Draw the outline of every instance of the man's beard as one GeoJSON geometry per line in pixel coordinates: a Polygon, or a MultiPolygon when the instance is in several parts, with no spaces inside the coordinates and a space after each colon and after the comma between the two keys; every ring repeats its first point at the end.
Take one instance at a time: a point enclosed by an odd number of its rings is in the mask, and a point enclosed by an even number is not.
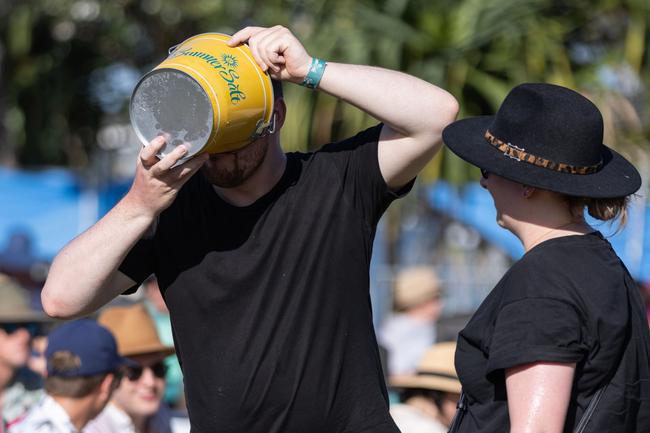
{"type": "Polygon", "coordinates": [[[250,144],[236,152],[231,153],[211,155],[210,160],[203,165],[201,169],[202,174],[208,182],[219,187],[226,188],[234,188],[240,186],[254,174],[259,168],[265,158],[268,147],[268,140],[260,139],[250,144]]]}

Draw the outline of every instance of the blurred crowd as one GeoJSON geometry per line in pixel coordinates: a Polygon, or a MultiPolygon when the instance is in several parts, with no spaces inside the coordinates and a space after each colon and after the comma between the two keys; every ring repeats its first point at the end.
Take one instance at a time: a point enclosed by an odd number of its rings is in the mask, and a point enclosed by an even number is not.
{"type": "MultiPolygon", "coordinates": [[[[147,279],[135,297],[136,301],[119,299],[104,308],[94,317],[60,323],[48,317],[36,306],[30,291],[16,278],[0,273],[0,406],[2,410],[1,433],[67,432],[90,433],[173,433],[190,432],[183,394],[182,373],[175,354],[169,316],[155,278],[147,279]]],[[[446,432],[454,416],[461,386],[454,367],[455,342],[436,331],[443,311],[444,292],[432,266],[413,266],[396,273],[393,288],[393,311],[377,332],[379,344],[382,348],[393,417],[403,433],[446,432]]],[[[645,300],[650,324],[650,284],[638,284],[645,300]]]]}

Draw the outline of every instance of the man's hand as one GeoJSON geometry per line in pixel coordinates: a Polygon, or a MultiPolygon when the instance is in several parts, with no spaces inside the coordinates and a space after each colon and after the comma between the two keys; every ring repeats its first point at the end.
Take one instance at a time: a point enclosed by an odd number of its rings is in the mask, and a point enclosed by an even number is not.
{"type": "Polygon", "coordinates": [[[275,26],[270,28],[256,27],[247,27],[235,33],[228,42],[229,46],[234,47],[243,43],[248,44],[255,59],[263,71],[268,71],[271,77],[278,80],[291,81],[295,83],[301,83],[307,74],[311,61],[311,57],[300,42],[287,28],[280,26],[275,26]]]}
{"type": "Polygon", "coordinates": [[[187,148],[182,145],[177,146],[174,150],[161,159],[156,156],[165,144],[165,138],[161,136],[153,140],[141,150],[137,164],[135,176],[132,186],[124,200],[140,212],[153,217],[171,205],[180,189],[208,158],[208,153],[198,155],[176,167],[172,166],[187,153],[187,148]]]}

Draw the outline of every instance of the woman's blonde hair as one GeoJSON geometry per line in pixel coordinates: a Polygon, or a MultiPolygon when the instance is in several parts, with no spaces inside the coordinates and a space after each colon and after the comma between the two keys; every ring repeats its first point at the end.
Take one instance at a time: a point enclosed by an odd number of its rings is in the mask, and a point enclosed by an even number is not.
{"type": "Polygon", "coordinates": [[[627,209],[631,196],[611,198],[590,198],[570,196],[566,196],[571,211],[575,217],[582,217],[586,207],[590,216],[599,220],[613,222],[618,220],[618,225],[615,232],[619,232],[626,225],[628,216],[627,209]]]}

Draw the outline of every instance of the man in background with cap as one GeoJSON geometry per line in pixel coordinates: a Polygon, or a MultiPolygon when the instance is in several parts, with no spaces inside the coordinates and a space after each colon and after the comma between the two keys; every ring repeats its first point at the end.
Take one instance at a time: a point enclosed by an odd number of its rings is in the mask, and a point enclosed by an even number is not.
{"type": "Polygon", "coordinates": [[[124,376],[119,386],[115,391],[110,402],[101,414],[84,429],[84,433],[171,433],[171,412],[162,401],[165,389],[165,375],[166,369],[164,361],[167,356],[174,353],[174,348],[163,344],[160,340],[153,321],[142,304],[135,304],[131,306],[109,307],[101,313],[98,322],[108,328],[116,338],[119,354],[132,360],[135,365],[124,368],[124,376]]]}
{"type": "Polygon", "coordinates": [[[85,425],[102,411],[108,402],[114,390],[119,384],[121,376],[119,370],[130,363],[126,359],[119,356],[114,338],[109,331],[92,320],[83,319],[67,323],[57,328],[49,335],[46,355],[48,376],[45,381],[45,396],[28,414],[24,419],[10,427],[9,433],[79,433],[85,425]]]}
{"type": "Polygon", "coordinates": [[[429,266],[412,266],[399,271],[395,280],[393,295],[395,313],[388,317],[379,332],[379,342],[387,350],[388,372],[389,376],[397,376],[414,372],[423,354],[436,340],[436,323],[440,316],[442,309],[441,293],[439,281],[433,268],[429,266]]]}
{"type": "MultiPolygon", "coordinates": [[[[300,41],[284,26],[268,28],[248,27],[236,33],[228,43],[232,48],[247,42],[257,63],[276,80],[298,84],[338,97],[377,119],[379,124],[311,153],[283,152],[279,135],[288,110],[283,98],[275,91],[275,129],[236,151],[197,156],[172,169],[188,150],[182,143],[160,160],[155,156],[165,144],[165,137],[157,137],[141,151],[132,188],[104,218],[65,247],[55,258],[42,293],[44,309],[57,318],[89,313],[155,273],[173,322],[175,342],[183,369],[188,410],[193,433],[398,433],[389,414],[386,389],[373,327],[369,291],[369,270],[374,234],[379,220],[391,202],[410,191],[415,178],[440,148],[442,129],[455,118],[459,107],[452,95],[432,84],[400,72],[369,66],[325,62],[310,55],[300,41]]],[[[308,143],[293,143],[287,146],[310,148],[308,143]]]]}

